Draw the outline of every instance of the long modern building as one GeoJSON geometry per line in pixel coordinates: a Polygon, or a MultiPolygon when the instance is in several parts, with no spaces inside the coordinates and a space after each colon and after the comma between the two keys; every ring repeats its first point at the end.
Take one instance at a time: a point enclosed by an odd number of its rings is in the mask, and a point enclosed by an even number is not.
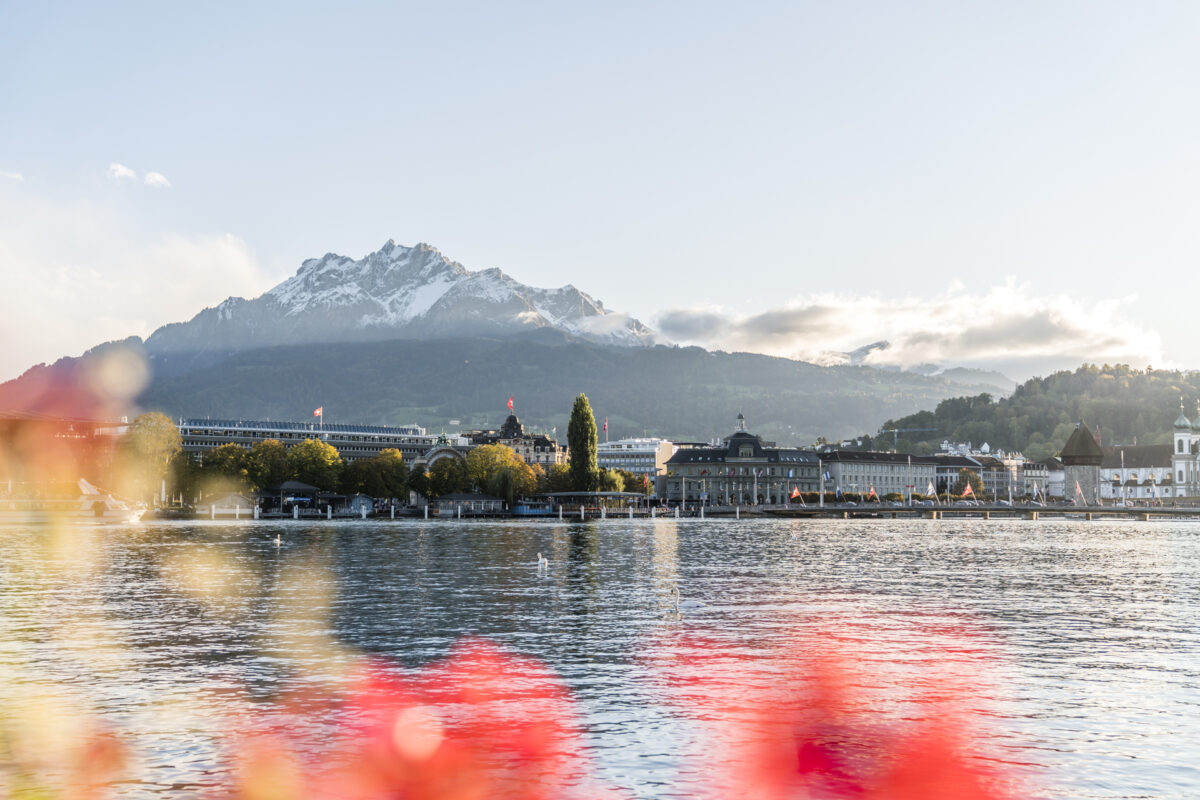
{"type": "Polygon", "coordinates": [[[609,442],[600,442],[597,446],[597,463],[601,469],[620,469],[638,475],[645,475],[651,478],[665,473],[667,464],[678,448],[670,441],[659,438],[628,438],[609,442]]]}
{"type": "Polygon", "coordinates": [[[427,434],[424,428],[413,426],[396,427],[344,424],[327,424],[275,421],[240,420],[180,419],[177,423],[185,452],[201,453],[226,444],[236,444],[247,449],[259,442],[271,439],[279,440],[288,448],[306,439],[319,439],[335,447],[345,461],[374,457],[385,449],[398,449],[408,463],[421,461],[440,444],[454,446],[454,442],[444,441],[445,437],[427,434]]]}
{"type": "Polygon", "coordinates": [[[780,447],[746,431],[744,417],[739,413],[737,430],[716,446],[679,448],[666,464],[668,472],[663,482],[662,497],[669,502],[704,503],[720,505],[775,504],[785,503],[794,489],[804,492],[816,491],[818,482],[818,458],[816,452],[780,447]]]}

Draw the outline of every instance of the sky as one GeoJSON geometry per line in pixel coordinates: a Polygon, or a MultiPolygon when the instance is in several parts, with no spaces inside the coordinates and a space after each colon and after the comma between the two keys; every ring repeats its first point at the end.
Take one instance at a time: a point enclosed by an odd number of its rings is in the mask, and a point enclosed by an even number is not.
{"type": "Polygon", "coordinates": [[[256,296],[295,272],[302,260],[332,251],[360,258],[388,241],[427,242],[471,269],[498,267],[531,286],[574,285],[657,329],[666,341],[835,362],[848,350],[883,340],[871,363],[978,366],[1022,378],[1086,361],[1200,368],[1200,346],[1190,310],[1200,290],[1200,5],[1190,2],[636,3],[240,4],[0,2],[0,279],[0,381],[33,365],[190,317],[230,295],[256,296]]]}

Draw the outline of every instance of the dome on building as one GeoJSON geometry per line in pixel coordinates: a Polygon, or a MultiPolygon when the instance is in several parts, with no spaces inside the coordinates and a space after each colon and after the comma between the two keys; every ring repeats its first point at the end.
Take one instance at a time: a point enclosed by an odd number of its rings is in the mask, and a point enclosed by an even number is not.
{"type": "Polygon", "coordinates": [[[1103,451],[1086,425],[1080,422],[1067,440],[1059,457],[1066,466],[1099,466],[1103,459],[1103,451]]]}
{"type": "Polygon", "coordinates": [[[500,428],[500,437],[503,439],[515,439],[524,436],[524,428],[515,414],[510,414],[500,428]]]}
{"type": "Polygon", "coordinates": [[[1180,414],[1174,423],[1174,428],[1177,430],[1190,430],[1192,426],[1191,422],[1188,419],[1183,412],[1182,407],[1180,414]]]}

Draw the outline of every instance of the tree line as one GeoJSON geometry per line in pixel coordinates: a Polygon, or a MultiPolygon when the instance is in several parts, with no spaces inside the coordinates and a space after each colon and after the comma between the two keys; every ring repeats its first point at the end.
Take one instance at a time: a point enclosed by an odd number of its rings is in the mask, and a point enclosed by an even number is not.
{"type": "Polygon", "coordinates": [[[864,437],[864,448],[891,449],[895,441],[899,452],[922,453],[935,451],[943,440],[990,444],[992,448],[1021,452],[1029,459],[1040,460],[1058,455],[1077,422],[1084,421],[1094,432],[1098,427],[1103,444],[1162,444],[1171,442],[1173,422],[1180,412],[1180,398],[1185,398],[1185,412],[1191,420],[1200,415],[1196,403],[1200,395],[1200,372],[1155,369],[1135,370],[1126,365],[1084,365],[1073,371],[1060,371],[1044,377],[1030,379],[1016,388],[1011,396],[997,399],[987,393],[943,400],[933,409],[886,421],[875,438],[864,437]],[[893,438],[892,429],[901,429],[893,438]]]}
{"type": "Polygon", "coordinates": [[[334,446],[315,437],[288,447],[275,438],[258,442],[248,449],[232,442],[201,453],[184,452],[178,430],[167,416],[153,412],[135,418],[118,450],[123,494],[144,501],[158,496],[164,484],[170,495],[189,505],[211,495],[265,491],[289,481],[303,482],[324,491],[363,495],[406,503],[410,491],[430,500],[453,493],[476,491],[498,497],[509,503],[539,493],[575,491],[637,491],[652,494],[653,482],[623,470],[602,470],[597,467],[597,441],[595,420],[586,395],[576,397],[568,430],[569,464],[529,465],[509,447],[499,444],[475,446],[461,458],[441,458],[429,466],[409,466],[397,449],[384,449],[377,456],[346,462],[334,446]]]}

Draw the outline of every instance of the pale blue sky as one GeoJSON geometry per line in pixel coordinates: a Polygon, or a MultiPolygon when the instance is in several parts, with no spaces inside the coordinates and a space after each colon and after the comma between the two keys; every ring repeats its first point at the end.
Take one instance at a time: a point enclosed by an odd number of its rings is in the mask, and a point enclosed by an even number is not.
{"type": "Polygon", "coordinates": [[[0,2],[0,278],[18,290],[0,301],[0,338],[21,343],[0,358],[0,380],[34,363],[186,317],[230,294],[257,294],[294,271],[302,259],[332,251],[361,256],[391,238],[408,245],[425,240],[472,269],[496,266],[533,285],[575,284],[615,308],[679,333],[681,320],[704,309],[709,346],[812,355],[890,337],[902,362],[927,345],[932,360],[992,365],[1024,373],[1085,354],[1200,366],[1200,341],[1181,302],[1200,293],[1200,5],[1192,3],[779,3],[438,4],[435,9],[376,4],[306,5],[0,2]],[[836,325],[763,333],[757,311],[844,309],[836,325]],[[113,163],[127,166],[137,178],[109,177],[113,163]],[[166,176],[169,188],[146,185],[149,171],[166,176]]]}

